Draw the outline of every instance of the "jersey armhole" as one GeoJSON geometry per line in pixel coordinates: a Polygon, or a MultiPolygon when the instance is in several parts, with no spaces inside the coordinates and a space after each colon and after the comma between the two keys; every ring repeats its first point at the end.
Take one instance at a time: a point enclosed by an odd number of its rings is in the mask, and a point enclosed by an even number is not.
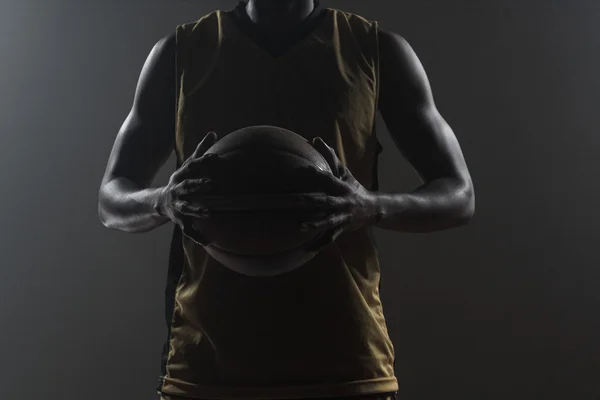
{"type": "Polygon", "coordinates": [[[176,169],[181,168],[181,158],[179,154],[177,143],[177,137],[179,130],[179,125],[180,121],[179,117],[180,99],[181,95],[182,63],[180,59],[180,49],[182,45],[182,33],[184,28],[183,24],[176,27],[175,34],[175,92],[175,105],[174,103],[175,111],[175,136],[176,134],[174,149],[176,156],[176,169]]]}
{"type": "Polygon", "coordinates": [[[383,148],[379,140],[377,129],[377,119],[379,112],[380,86],[380,69],[379,34],[379,23],[375,21],[372,26],[374,38],[373,52],[373,56],[375,79],[375,100],[372,130],[371,134],[376,146],[374,157],[374,161],[372,175],[372,183],[371,181],[372,190],[377,191],[379,190],[379,157],[383,150],[383,148]]]}

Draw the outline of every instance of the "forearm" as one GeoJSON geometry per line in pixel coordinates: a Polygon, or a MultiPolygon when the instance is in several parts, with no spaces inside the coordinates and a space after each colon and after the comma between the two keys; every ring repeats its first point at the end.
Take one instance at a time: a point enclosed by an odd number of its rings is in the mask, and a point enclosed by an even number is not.
{"type": "Polygon", "coordinates": [[[99,194],[99,216],[102,222],[106,227],[121,231],[134,233],[145,232],[149,231],[168,222],[169,218],[161,215],[158,210],[161,193],[161,188],[141,188],[132,181],[126,178],[118,178],[105,183],[101,188],[99,194]]]}
{"type": "Polygon", "coordinates": [[[429,232],[442,230],[465,225],[473,216],[475,204],[473,189],[471,183],[461,182],[455,179],[446,178],[433,181],[420,187],[411,193],[403,194],[397,194],[375,193],[381,211],[380,220],[374,225],[384,229],[405,232],[429,232]]]}

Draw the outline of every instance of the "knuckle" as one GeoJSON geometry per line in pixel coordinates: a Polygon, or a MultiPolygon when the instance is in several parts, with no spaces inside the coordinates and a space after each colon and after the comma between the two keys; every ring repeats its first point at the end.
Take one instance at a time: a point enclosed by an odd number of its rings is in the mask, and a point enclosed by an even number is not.
{"type": "Polygon", "coordinates": [[[185,194],[187,191],[187,181],[184,180],[175,185],[172,191],[171,190],[171,195],[175,198],[176,198],[180,195],[185,194]]]}
{"type": "Polygon", "coordinates": [[[203,161],[214,161],[218,159],[219,158],[218,154],[214,153],[207,153],[209,154],[205,154],[198,160],[203,161]]]}
{"type": "Polygon", "coordinates": [[[179,182],[182,174],[182,169],[179,169],[171,175],[170,182],[173,184],[175,184],[179,182]]]}
{"type": "Polygon", "coordinates": [[[173,207],[176,211],[178,213],[178,217],[181,218],[181,211],[185,210],[185,209],[187,205],[188,204],[183,201],[177,199],[173,201],[173,207]]]}
{"type": "Polygon", "coordinates": [[[201,158],[195,158],[191,160],[188,163],[185,168],[187,172],[188,172],[196,168],[201,160],[201,158]]]}
{"type": "Polygon", "coordinates": [[[177,197],[177,185],[171,185],[166,191],[166,198],[167,202],[172,204],[176,199],[177,197]]]}

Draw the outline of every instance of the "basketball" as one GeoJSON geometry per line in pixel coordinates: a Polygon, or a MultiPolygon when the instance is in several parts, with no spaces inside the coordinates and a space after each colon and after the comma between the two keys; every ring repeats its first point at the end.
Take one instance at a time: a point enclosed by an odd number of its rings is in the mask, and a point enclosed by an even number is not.
{"type": "Polygon", "coordinates": [[[204,247],[212,257],[228,268],[245,275],[256,276],[271,276],[289,272],[301,266],[314,257],[315,253],[304,250],[305,245],[318,233],[301,231],[299,224],[325,216],[322,212],[315,209],[261,207],[260,196],[268,195],[325,192],[315,181],[300,175],[297,169],[303,166],[312,166],[331,173],[329,165],[323,157],[304,137],[283,128],[271,126],[251,126],[230,133],[215,143],[205,154],[217,154],[224,159],[227,167],[211,174],[214,181],[220,182],[217,192],[232,198],[244,198],[244,209],[213,214],[207,219],[196,219],[193,226],[212,242],[204,247]]]}

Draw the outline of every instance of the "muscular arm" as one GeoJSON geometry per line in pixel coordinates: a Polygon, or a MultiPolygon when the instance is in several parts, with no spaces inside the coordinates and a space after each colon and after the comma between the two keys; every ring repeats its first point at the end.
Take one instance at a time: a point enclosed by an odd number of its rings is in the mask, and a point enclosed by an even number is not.
{"type": "Polygon", "coordinates": [[[117,135],[100,188],[98,209],[100,220],[108,228],[129,232],[146,232],[165,223],[169,220],[157,212],[158,201],[161,194],[161,188],[150,188],[151,183],[172,152],[174,143],[176,85],[175,62],[175,36],[171,35],[159,41],[151,51],[143,67],[136,90],[131,110],[117,135]]]}
{"type": "Polygon", "coordinates": [[[416,232],[428,232],[456,227],[468,223],[474,212],[475,203],[473,184],[459,144],[451,128],[437,110],[426,73],[416,55],[408,43],[400,35],[380,30],[380,96],[379,109],[395,144],[420,176],[424,183],[413,192],[406,194],[377,194],[384,214],[376,226],[389,230],[416,232]]]}

